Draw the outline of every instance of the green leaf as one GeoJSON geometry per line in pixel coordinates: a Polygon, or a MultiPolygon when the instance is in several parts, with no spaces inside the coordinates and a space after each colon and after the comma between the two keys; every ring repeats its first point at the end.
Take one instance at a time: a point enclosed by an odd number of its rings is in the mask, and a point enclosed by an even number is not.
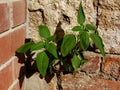
{"type": "Polygon", "coordinates": [[[103,56],[105,56],[104,45],[100,36],[96,34],[91,34],[90,36],[93,41],[98,49],[100,50],[103,56]]]}
{"type": "Polygon", "coordinates": [[[72,31],[82,31],[83,30],[81,26],[76,26],[72,28],[72,31]]]}
{"type": "Polygon", "coordinates": [[[17,52],[20,53],[24,53],[28,51],[34,43],[35,42],[29,42],[27,43],[26,43],[17,49],[17,52]]]}
{"type": "Polygon", "coordinates": [[[69,54],[71,50],[75,47],[76,43],[76,39],[74,35],[72,34],[68,35],[66,35],[63,39],[61,47],[61,52],[63,57],[66,57],[64,56],[68,55],[68,52],[69,54]]]}
{"type": "Polygon", "coordinates": [[[39,27],[38,25],[39,31],[39,35],[44,38],[46,39],[46,38],[50,37],[50,31],[48,27],[44,25],[40,25],[39,27]]]}
{"type": "Polygon", "coordinates": [[[52,41],[57,37],[54,35],[47,38],[48,43],[49,42],[52,41]]]}
{"type": "Polygon", "coordinates": [[[40,73],[43,77],[45,77],[47,70],[49,62],[49,59],[46,53],[45,52],[41,52],[37,54],[36,61],[37,67],[40,73]]]}
{"type": "Polygon", "coordinates": [[[91,24],[86,24],[86,29],[89,30],[96,30],[96,27],[91,24]]]}
{"type": "Polygon", "coordinates": [[[72,65],[75,71],[80,67],[81,61],[78,57],[78,56],[74,54],[74,55],[71,62],[72,62],[72,65]]]}
{"type": "Polygon", "coordinates": [[[90,42],[89,38],[89,34],[85,31],[83,31],[82,33],[81,31],[80,38],[80,43],[81,47],[83,50],[87,50],[87,49],[89,46],[90,42]]]}
{"type": "Polygon", "coordinates": [[[44,48],[45,43],[43,42],[39,42],[34,44],[31,46],[31,47],[30,51],[39,50],[42,48],[44,48]]]}
{"type": "Polygon", "coordinates": [[[85,21],[85,16],[82,5],[82,3],[81,1],[78,12],[77,20],[80,25],[83,25],[85,21]]]}
{"type": "Polygon", "coordinates": [[[46,47],[45,45],[46,50],[50,53],[55,57],[58,58],[57,51],[57,50],[56,46],[52,43],[46,43],[46,47]]]}

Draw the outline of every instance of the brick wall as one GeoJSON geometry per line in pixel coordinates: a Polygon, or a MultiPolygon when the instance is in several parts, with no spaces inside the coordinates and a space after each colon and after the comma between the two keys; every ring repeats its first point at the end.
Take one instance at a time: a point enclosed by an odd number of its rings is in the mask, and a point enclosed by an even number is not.
{"type": "Polygon", "coordinates": [[[61,85],[63,89],[64,90],[120,90],[120,56],[118,55],[106,54],[105,58],[102,58],[100,54],[87,51],[87,52],[84,53],[84,56],[90,61],[86,63],[80,68],[81,70],[75,75],[69,75],[71,74],[61,76],[62,83],[61,85]]]}
{"type": "Polygon", "coordinates": [[[25,37],[26,31],[26,9],[27,3],[26,5],[26,0],[0,0],[0,90],[23,90],[24,86],[24,81],[23,83],[19,81],[23,80],[23,76],[19,77],[19,73],[21,68],[23,65],[23,64],[18,63],[18,59],[15,55],[15,52],[17,48],[23,44],[24,44],[25,37]]]}

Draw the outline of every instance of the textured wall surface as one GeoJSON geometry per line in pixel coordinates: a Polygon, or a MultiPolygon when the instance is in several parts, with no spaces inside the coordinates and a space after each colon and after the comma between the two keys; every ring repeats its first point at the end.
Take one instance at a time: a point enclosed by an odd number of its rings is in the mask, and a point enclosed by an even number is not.
{"type": "Polygon", "coordinates": [[[98,12],[98,29],[100,33],[101,37],[102,36],[105,46],[106,52],[111,53],[115,53],[119,54],[120,52],[120,5],[119,0],[101,0],[99,1],[98,12]]]}
{"type": "MultiPolygon", "coordinates": [[[[82,75],[84,79],[81,79],[78,77],[74,79],[76,80],[70,81],[74,78],[70,78],[73,77],[68,75],[62,77],[62,84],[61,84],[64,90],[78,90],[80,89],[74,85],[76,85],[83,88],[83,89],[90,90],[96,90],[96,88],[100,90],[106,89],[113,90],[118,90],[120,83],[116,82],[120,80],[120,55],[119,57],[120,51],[120,0],[82,0],[84,11],[87,19],[86,23],[90,23],[95,24],[97,28],[99,33],[103,40],[105,46],[106,56],[107,57],[103,58],[97,53],[92,53],[86,52],[85,55],[87,59],[88,57],[89,62],[84,65],[81,69],[82,73],[82,75]],[[92,84],[89,87],[88,83],[92,83],[91,82],[96,83],[96,86],[92,87],[91,86],[92,84]],[[85,77],[89,77],[89,80],[85,79],[85,77]],[[113,85],[114,88],[113,88],[108,84],[113,85]],[[84,81],[85,85],[82,85],[84,81]],[[70,85],[73,84],[72,86],[70,85]]],[[[36,41],[39,40],[39,36],[37,32],[37,27],[39,24],[43,24],[47,25],[50,29],[53,34],[59,21],[63,22],[62,23],[62,27],[65,31],[66,33],[70,32],[72,27],[77,25],[77,13],[80,2],[80,0],[30,0],[29,5],[30,23],[29,21],[30,28],[29,37],[36,41]]],[[[55,83],[50,82],[52,83],[51,84],[54,88],[55,83]]],[[[80,74],[78,75],[81,75],[81,71],[80,74]]]]}
{"type": "MultiPolygon", "coordinates": [[[[30,18],[30,30],[29,37],[35,39],[33,40],[38,40],[39,38],[37,37],[39,37],[36,31],[39,24],[45,24],[50,28],[51,32],[54,32],[58,22],[61,21],[62,23],[62,27],[64,30],[69,32],[73,26],[77,25],[77,13],[80,1],[81,0],[30,0],[29,4],[30,18]]],[[[97,26],[98,28],[98,30],[104,42],[106,52],[109,53],[115,53],[119,54],[120,52],[120,5],[119,0],[105,0],[107,1],[101,0],[83,0],[83,6],[85,14],[87,18],[87,23],[91,23],[97,26]]]]}
{"type": "MultiPolygon", "coordinates": [[[[50,29],[52,33],[54,32],[57,25],[60,20],[62,23],[62,27],[64,30],[69,32],[73,26],[77,25],[77,13],[80,1],[78,0],[31,0],[29,4],[30,18],[30,32],[29,37],[33,38],[34,40],[38,40],[38,35],[36,31],[37,30],[37,26],[40,24],[46,24],[50,29]]],[[[96,8],[94,8],[93,4],[93,0],[86,0],[82,3],[84,4],[85,11],[87,18],[87,22],[90,22],[94,24],[96,23],[96,8]],[[89,5],[87,4],[88,2],[89,4],[89,5]]]]}

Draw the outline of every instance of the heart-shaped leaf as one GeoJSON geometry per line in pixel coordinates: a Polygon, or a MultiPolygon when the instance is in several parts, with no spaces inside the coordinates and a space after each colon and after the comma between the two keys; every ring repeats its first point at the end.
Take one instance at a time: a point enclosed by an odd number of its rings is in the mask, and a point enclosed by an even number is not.
{"type": "Polygon", "coordinates": [[[44,25],[41,25],[37,27],[39,28],[38,32],[39,30],[39,35],[44,38],[46,39],[47,38],[51,36],[50,33],[50,31],[48,27],[44,25]]]}
{"type": "Polygon", "coordinates": [[[30,51],[39,50],[42,48],[44,48],[45,43],[43,42],[39,42],[34,44],[31,46],[31,47],[30,51]]]}
{"type": "Polygon", "coordinates": [[[46,47],[45,45],[46,50],[50,53],[55,57],[58,58],[57,51],[57,50],[56,46],[52,43],[46,43],[46,47]]]}
{"type": "Polygon", "coordinates": [[[96,27],[91,24],[86,24],[86,29],[89,30],[96,30],[96,27]]]}
{"type": "Polygon", "coordinates": [[[96,34],[91,34],[90,36],[93,41],[98,49],[100,50],[103,56],[105,56],[104,45],[100,36],[96,34]]]}
{"type": "Polygon", "coordinates": [[[68,52],[69,54],[71,50],[75,47],[76,43],[76,39],[74,35],[72,34],[68,35],[66,35],[63,39],[61,47],[61,52],[63,57],[64,56],[68,55],[68,52]]]}
{"type": "Polygon", "coordinates": [[[41,52],[37,54],[36,61],[37,67],[40,73],[43,77],[45,77],[47,70],[49,62],[49,59],[46,53],[45,52],[41,52]]]}
{"type": "Polygon", "coordinates": [[[82,31],[83,30],[81,26],[76,26],[72,28],[72,31],[82,31]]]}
{"type": "Polygon", "coordinates": [[[80,67],[81,61],[78,57],[78,56],[74,54],[74,55],[71,61],[72,63],[72,65],[75,71],[80,67]]]}
{"type": "Polygon", "coordinates": [[[84,31],[80,33],[80,43],[81,47],[83,50],[87,50],[87,49],[89,46],[90,42],[89,38],[89,34],[85,31],[84,31]]]}
{"type": "Polygon", "coordinates": [[[78,23],[81,25],[83,25],[85,21],[85,16],[82,5],[82,3],[81,1],[79,8],[77,18],[78,23]]]}
{"type": "Polygon", "coordinates": [[[32,46],[33,44],[34,46],[34,42],[29,42],[27,43],[26,43],[17,49],[17,52],[20,53],[24,53],[28,51],[32,46]]]}

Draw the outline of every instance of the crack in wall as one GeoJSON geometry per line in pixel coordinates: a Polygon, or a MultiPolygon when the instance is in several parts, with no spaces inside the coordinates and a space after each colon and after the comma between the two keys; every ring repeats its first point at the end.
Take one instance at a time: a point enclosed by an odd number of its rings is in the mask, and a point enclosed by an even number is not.
{"type": "Polygon", "coordinates": [[[96,16],[97,17],[96,20],[96,25],[97,29],[99,25],[99,13],[98,15],[99,11],[99,3],[100,5],[99,0],[97,0],[96,13],[97,13],[96,16]]]}
{"type": "Polygon", "coordinates": [[[37,12],[37,11],[41,12],[42,16],[41,14],[42,18],[42,22],[45,24],[46,24],[45,20],[46,18],[45,17],[44,10],[43,9],[39,9],[35,10],[28,9],[29,12],[37,12]]]}
{"type": "Polygon", "coordinates": [[[56,74],[57,78],[57,89],[59,90],[63,90],[62,86],[62,82],[60,73],[58,73],[56,74]]]}

